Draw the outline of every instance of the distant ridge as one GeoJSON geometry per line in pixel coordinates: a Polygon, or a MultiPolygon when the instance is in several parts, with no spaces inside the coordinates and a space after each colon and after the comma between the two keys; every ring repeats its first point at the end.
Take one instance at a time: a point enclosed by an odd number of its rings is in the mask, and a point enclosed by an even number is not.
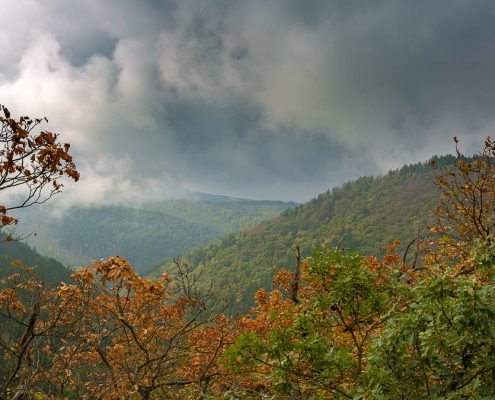
{"type": "Polygon", "coordinates": [[[218,195],[201,192],[192,192],[185,195],[181,198],[185,200],[214,202],[225,203],[233,202],[248,203],[270,203],[277,204],[281,203],[288,204],[295,207],[298,203],[292,201],[270,200],[258,200],[242,198],[222,195],[218,195]]]}
{"type": "Polygon", "coordinates": [[[220,196],[203,193],[190,194],[196,200],[166,200],[159,202],[150,202],[139,207],[107,206],[74,207],[68,210],[59,218],[46,218],[49,212],[41,214],[34,209],[25,211],[20,216],[22,223],[20,227],[25,234],[38,233],[29,238],[29,243],[34,246],[43,254],[57,258],[69,266],[83,266],[96,259],[117,255],[125,257],[137,271],[143,272],[196,247],[205,245],[228,234],[248,228],[264,220],[272,218],[295,204],[278,201],[262,201],[239,199],[227,196],[220,196]]]}
{"type": "MultiPolygon", "coordinates": [[[[430,161],[435,160],[438,169],[456,162],[453,155],[432,158],[429,162],[406,165],[385,175],[376,177],[362,177],[321,194],[310,201],[288,209],[280,215],[241,232],[229,235],[222,239],[188,253],[183,258],[195,268],[204,271],[204,276],[214,282],[236,283],[241,287],[238,300],[241,308],[245,309],[251,305],[252,296],[259,287],[270,288],[274,270],[280,267],[294,268],[294,246],[300,245],[305,257],[321,245],[339,246],[359,250],[364,254],[380,255],[386,245],[397,239],[406,244],[417,235],[418,229],[424,229],[430,221],[430,216],[438,195],[434,183],[435,174],[430,161]]],[[[165,264],[153,272],[168,271],[171,265],[165,264]]]]}
{"type": "Polygon", "coordinates": [[[201,201],[220,202],[229,202],[248,201],[252,201],[246,199],[228,196],[222,195],[217,195],[201,192],[192,192],[184,195],[183,198],[185,200],[201,201]]]}

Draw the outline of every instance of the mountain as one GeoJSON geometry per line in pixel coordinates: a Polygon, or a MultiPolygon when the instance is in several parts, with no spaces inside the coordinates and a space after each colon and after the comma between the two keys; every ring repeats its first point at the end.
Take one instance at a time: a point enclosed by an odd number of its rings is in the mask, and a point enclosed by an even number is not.
{"type": "MultiPolygon", "coordinates": [[[[363,177],[322,194],[308,202],[285,211],[280,215],[244,231],[236,233],[186,254],[183,259],[202,272],[205,278],[214,282],[236,283],[240,288],[238,301],[245,307],[249,305],[253,294],[259,287],[270,288],[274,271],[280,267],[293,268],[295,256],[294,247],[299,244],[305,257],[321,245],[339,246],[360,250],[364,254],[381,255],[384,246],[391,244],[394,239],[402,240],[403,246],[418,235],[418,229],[424,229],[430,220],[430,214],[438,195],[434,185],[434,172],[429,162],[406,166],[380,177],[363,177]]],[[[438,169],[455,162],[454,156],[435,157],[438,169]]],[[[171,264],[165,264],[153,272],[169,271],[171,264]]]]}
{"type": "Polygon", "coordinates": [[[256,202],[256,200],[247,199],[241,198],[222,195],[218,195],[201,192],[191,192],[184,195],[184,200],[202,201],[213,202],[223,203],[230,202],[256,202]]]}
{"type": "Polygon", "coordinates": [[[289,208],[297,206],[297,203],[291,202],[260,200],[253,200],[222,196],[213,195],[202,193],[193,193],[185,199],[179,200],[169,200],[153,203],[146,205],[146,209],[157,211],[183,219],[188,222],[210,227],[224,236],[225,235],[247,229],[263,221],[271,218],[279,214],[289,208]]]}
{"type": "Polygon", "coordinates": [[[38,253],[26,244],[18,241],[0,242],[0,278],[10,274],[15,271],[11,266],[14,260],[19,261],[25,265],[30,267],[34,267],[36,272],[48,286],[54,286],[62,281],[69,282],[72,271],[63,266],[61,263],[52,258],[43,256],[38,253]]]}
{"type": "Polygon", "coordinates": [[[115,255],[124,256],[136,269],[141,271],[169,258],[173,258],[199,245],[203,245],[214,239],[219,237],[219,233],[207,227],[203,227],[159,212],[115,206],[84,207],[71,208],[60,218],[47,219],[40,221],[33,214],[23,216],[21,220],[25,229],[37,233],[28,239],[40,252],[54,257],[71,266],[87,265],[92,260],[115,255]]]}
{"type": "Polygon", "coordinates": [[[138,271],[142,272],[197,247],[202,246],[225,235],[251,226],[263,220],[271,218],[295,203],[256,201],[201,194],[208,197],[208,201],[199,199],[171,200],[147,204],[139,208],[112,206],[73,207],[58,218],[46,218],[34,209],[26,211],[20,216],[24,233],[36,232],[29,239],[29,243],[34,246],[43,254],[55,257],[70,266],[87,265],[91,260],[116,255],[124,256],[138,271]]]}

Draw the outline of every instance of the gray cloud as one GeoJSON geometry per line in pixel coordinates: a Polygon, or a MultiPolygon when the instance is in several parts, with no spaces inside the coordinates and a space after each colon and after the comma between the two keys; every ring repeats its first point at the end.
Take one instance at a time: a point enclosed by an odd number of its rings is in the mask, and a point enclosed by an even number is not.
{"type": "Polygon", "coordinates": [[[495,2],[478,0],[467,2],[459,0],[399,2],[392,0],[349,1],[287,0],[132,1],[62,0],[33,1],[4,0],[8,13],[0,14],[0,101],[21,113],[48,116],[52,130],[60,131],[73,146],[85,177],[79,185],[68,187],[65,202],[109,202],[134,200],[136,191],[153,197],[170,196],[191,189],[262,198],[282,198],[303,200],[354,176],[378,172],[452,150],[451,137],[457,135],[468,153],[480,147],[482,137],[494,129],[495,83],[491,76],[495,66],[495,2]]]}

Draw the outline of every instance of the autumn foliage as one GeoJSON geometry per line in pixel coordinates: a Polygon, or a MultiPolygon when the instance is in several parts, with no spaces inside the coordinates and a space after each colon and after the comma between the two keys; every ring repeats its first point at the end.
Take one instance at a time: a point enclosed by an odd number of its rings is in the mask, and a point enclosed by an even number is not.
{"type": "Polygon", "coordinates": [[[42,284],[33,277],[30,269],[18,271],[2,281],[3,286],[0,292],[0,313],[3,324],[13,327],[0,343],[0,350],[4,360],[3,373],[7,378],[2,381],[4,398],[15,398],[20,395],[34,396],[41,391],[49,398],[61,398],[72,395],[83,399],[166,398],[184,398],[184,388],[188,387],[190,392],[202,393],[216,383],[215,378],[220,375],[217,360],[227,346],[232,343],[236,324],[233,320],[210,309],[211,295],[196,286],[196,281],[183,264],[176,278],[165,276],[158,280],[149,280],[138,277],[126,261],[118,257],[113,257],[75,272],[73,284],[63,283],[56,289],[44,290],[42,284]]]}
{"type": "Polygon", "coordinates": [[[177,261],[175,273],[155,279],[141,278],[123,258],[111,257],[75,271],[70,282],[61,283],[57,288],[46,289],[33,269],[15,264],[13,273],[0,281],[0,399],[394,399],[486,399],[495,397],[495,253],[492,236],[495,219],[495,145],[488,137],[481,155],[468,162],[459,152],[457,164],[444,171],[438,171],[436,182],[441,194],[435,213],[437,220],[428,238],[419,240],[413,263],[404,255],[397,254],[398,241],[385,248],[381,258],[363,257],[347,249],[323,247],[301,262],[298,249],[295,271],[281,270],[276,274],[272,291],[260,289],[255,295],[256,305],[249,313],[238,316],[225,315],[228,305],[222,301],[225,289],[206,286],[192,267],[177,261]]]}
{"type": "Polygon", "coordinates": [[[48,131],[36,132],[41,123],[48,120],[39,118],[33,119],[25,115],[15,120],[8,109],[0,104],[0,127],[0,196],[14,192],[18,200],[13,204],[0,204],[0,228],[17,224],[17,219],[7,214],[14,209],[21,208],[44,202],[54,195],[60,192],[62,187],[61,178],[65,175],[76,182],[79,178],[79,174],[69,152],[70,145],[66,143],[60,143],[58,139],[59,135],[48,131]]]}

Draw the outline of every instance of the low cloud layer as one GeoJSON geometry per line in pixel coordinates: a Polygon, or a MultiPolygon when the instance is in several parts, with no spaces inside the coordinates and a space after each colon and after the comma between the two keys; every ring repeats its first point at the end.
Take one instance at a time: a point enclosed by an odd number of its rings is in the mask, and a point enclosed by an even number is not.
{"type": "Polygon", "coordinates": [[[0,101],[17,113],[49,117],[49,129],[63,133],[63,140],[71,142],[83,176],[80,184],[66,187],[65,203],[107,203],[175,196],[183,191],[196,190],[249,197],[303,200],[358,175],[383,172],[407,162],[425,160],[434,154],[452,152],[452,136],[457,135],[467,153],[478,149],[484,136],[494,131],[495,83],[491,76],[495,68],[495,2],[462,0],[398,2],[393,0],[345,1],[278,0],[273,1],[249,0],[180,1],[4,0],[0,20],[0,101]]]}

